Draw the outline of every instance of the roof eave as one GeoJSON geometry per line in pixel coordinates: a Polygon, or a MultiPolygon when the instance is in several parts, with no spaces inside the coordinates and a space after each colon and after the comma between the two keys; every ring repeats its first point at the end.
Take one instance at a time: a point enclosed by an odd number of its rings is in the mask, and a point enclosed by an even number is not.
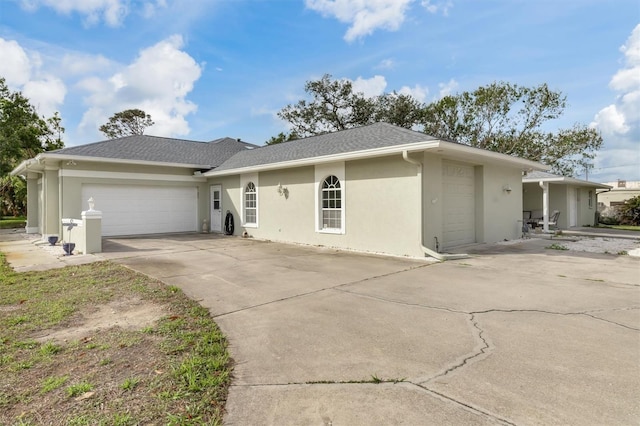
{"type": "Polygon", "coordinates": [[[61,160],[59,161],[69,160],[78,161],[97,162],[119,164],[136,165],[157,166],[170,167],[194,169],[210,169],[214,166],[206,164],[190,164],[170,162],[124,159],[119,159],[104,157],[83,156],[77,155],[65,155],[49,153],[42,153],[35,158],[61,160]]]}
{"type": "Polygon", "coordinates": [[[611,189],[612,187],[608,185],[576,179],[568,177],[558,176],[559,177],[536,178],[523,178],[522,183],[536,183],[540,182],[557,183],[562,183],[593,187],[600,189],[611,189]]]}
{"type": "Polygon", "coordinates": [[[216,177],[281,169],[306,166],[341,161],[345,161],[377,157],[396,154],[400,154],[404,151],[414,152],[441,149],[443,154],[470,154],[491,161],[506,162],[524,170],[546,170],[550,168],[540,163],[511,156],[475,148],[451,142],[435,139],[407,144],[336,154],[272,163],[222,170],[213,169],[202,175],[209,177],[216,177]]]}

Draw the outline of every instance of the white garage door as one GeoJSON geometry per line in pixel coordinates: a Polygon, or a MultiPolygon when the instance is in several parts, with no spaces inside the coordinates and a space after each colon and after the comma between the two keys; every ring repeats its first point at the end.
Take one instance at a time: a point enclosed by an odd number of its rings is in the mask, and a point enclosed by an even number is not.
{"type": "Polygon", "coordinates": [[[93,196],[96,210],[103,211],[102,228],[104,236],[130,235],[197,231],[197,187],[189,187],[145,186],[129,185],[101,185],[87,184],[82,187],[83,206],[89,198],[93,196]]]}
{"type": "Polygon", "coordinates": [[[473,166],[450,162],[443,162],[443,207],[444,211],[443,236],[443,247],[447,248],[476,242],[475,235],[475,201],[474,170],[473,166]]]}

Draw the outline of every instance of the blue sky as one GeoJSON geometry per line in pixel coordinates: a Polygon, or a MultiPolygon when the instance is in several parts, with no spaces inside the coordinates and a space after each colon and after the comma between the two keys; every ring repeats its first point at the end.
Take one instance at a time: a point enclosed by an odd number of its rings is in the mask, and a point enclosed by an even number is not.
{"type": "Polygon", "coordinates": [[[426,103],[446,94],[469,90],[500,80],[530,86],[546,83],[567,96],[568,106],[562,119],[549,123],[549,129],[567,128],[576,123],[593,125],[601,131],[606,141],[588,178],[603,182],[619,179],[640,180],[640,2],[634,0],[316,0],[0,0],[0,72],[13,90],[22,90],[46,116],[60,110],[66,130],[65,139],[67,147],[104,139],[97,129],[114,113],[129,108],[140,108],[151,114],[156,124],[146,133],[197,140],[208,140],[229,136],[260,144],[288,127],[275,116],[279,109],[304,97],[304,82],[328,74],[353,81],[356,88],[371,96],[390,91],[408,92],[426,103]]]}

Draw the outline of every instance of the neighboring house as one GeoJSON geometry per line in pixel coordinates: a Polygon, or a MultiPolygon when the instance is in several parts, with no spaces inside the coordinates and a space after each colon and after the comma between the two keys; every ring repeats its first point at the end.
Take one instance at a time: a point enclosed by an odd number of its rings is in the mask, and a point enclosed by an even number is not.
{"type": "Polygon", "coordinates": [[[523,201],[523,220],[529,216],[534,219],[543,217],[545,203],[548,208],[549,215],[556,210],[560,212],[557,222],[556,227],[560,229],[565,229],[578,226],[595,226],[597,206],[596,190],[610,189],[610,186],[602,184],[561,176],[541,171],[534,171],[526,174],[522,179],[523,201]]]}
{"type": "Polygon", "coordinates": [[[598,202],[602,208],[607,207],[615,207],[623,204],[627,200],[640,195],[640,181],[634,181],[618,180],[615,182],[607,182],[603,184],[611,188],[607,190],[598,191],[598,202]]]}
{"type": "Polygon", "coordinates": [[[424,134],[382,123],[269,146],[259,147],[228,138],[207,143],[142,136],[135,136],[43,153],[21,164],[11,173],[26,175],[28,183],[28,217],[27,232],[59,235],[62,217],[79,217],[89,197],[94,197],[97,210],[103,211],[103,234],[107,236],[199,231],[206,227],[212,232],[221,232],[227,211],[235,216],[235,235],[246,233],[257,238],[408,256],[422,256],[426,253],[471,243],[494,242],[519,237],[522,205],[522,173],[526,170],[543,170],[543,164],[434,138],[424,134]]]}

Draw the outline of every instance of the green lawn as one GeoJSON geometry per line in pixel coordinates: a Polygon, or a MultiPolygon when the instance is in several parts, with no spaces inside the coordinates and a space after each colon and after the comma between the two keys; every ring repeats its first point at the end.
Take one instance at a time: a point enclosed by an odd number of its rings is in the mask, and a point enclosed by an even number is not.
{"type": "Polygon", "coordinates": [[[0,219],[0,229],[4,229],[21,228],[25,227],[26,223],[26,217],[22,216],[15,217],[9,216],[2,216],[0,219]]]}
{"type": "Polygon", "coordinates": [[[0,252],[0,425],[64,424],[69,425],[124,425],[155,424],[172,425],[221,424],[232,368],[226,341],[207,310],[188,298],[178,289],[109,262],[104,262],[40,272],[15,273],[6,263],[4,255],[0,252]],[[114,319],[122,319],[126,312],[134,313],[133,328],[125,327],[126,321],[113,325],[114,319]],[[141,318],[153,319],[140,327],[141,318]]]}

